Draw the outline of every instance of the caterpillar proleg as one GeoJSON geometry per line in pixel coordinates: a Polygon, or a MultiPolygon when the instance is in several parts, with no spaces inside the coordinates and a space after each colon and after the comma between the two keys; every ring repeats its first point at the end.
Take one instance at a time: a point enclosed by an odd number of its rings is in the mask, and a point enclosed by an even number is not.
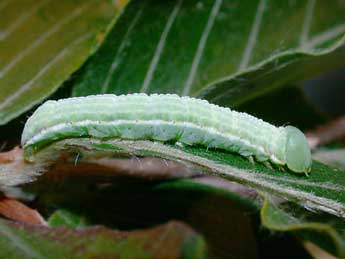
{"type": "Polygon", "coordinates": [[[258,162],[270,163],[282,166],[287,166],[290,170],[300,173],[306,173],[310,171],[312,161],[309,146],[303,133],[298,129],[292,126],[276,127],[250,115],[212,104],[204,100],[188,97],[180,97],[174,94],[131,94],[118,96],[107,94],[82,97],[76,97],[46,102],[38,108],[26,123],[22,137],[22,143],[26,156],[30,156],[51,142],[67,138],[91,137],[100,139],[119,138],[137,140],[148,140],[164,142],[168,141],[190,145],[198,145],[208,148],[215,148],[237,153],[246,157],[254,157],[258,162]]]}

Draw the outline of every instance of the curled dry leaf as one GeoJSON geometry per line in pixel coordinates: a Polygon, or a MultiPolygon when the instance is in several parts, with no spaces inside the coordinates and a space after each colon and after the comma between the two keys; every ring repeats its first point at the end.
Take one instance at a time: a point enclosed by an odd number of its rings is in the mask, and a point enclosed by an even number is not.
{"type": "Polygon", "coordinates": [[[34,225],[47,225],[47,224],[43,218],[37,211],[30,208],[24,204],[14,199],[9,198],[2,196],[4,197],[0,197],[0,214],[9,219],[23,223],[34,225]]]}
{"type": "Polygon", "coordinates": [[[3,191],[3,186],[13,186],[19,184],[31,182],[34,177],[37,176],[40,171],[42,171],[42,167],[41,163],[36,163],[35,165],[26,163],[23,157],[23,150],[18,147],[11,150],[6,152],[0,153],[0,187],[3,191]]]}
{"type": "Polygon", "coordinates": [[[307,132],[307,139],[311,148],[313,149],[320,145],[328,143],[345,137],[345,116],[339,118],[324,125],[314,130],[307,132]]]}
{"type": "Polygon", "coordinates": [[[22,149],[18,147],[16,147],[10,151],[0,153],[0,163],[2,164],[11,163],[17,160],[17,161],[21,159],[22,159],[23,153],[22,149]]]}
{"type": "MultiPolygon", "coordinates": [[[[50,159],[43,161],[37,161],[34,163],[30,163],[24,160],[23,155],[23,150],[16,146],[13,150],[6,152],[0,153],[0,186],[11,186],[28,183],[32,181],[43,172],[46,172],[45,177],[49,177],[50,180],[61,180],[66,177],[75,176],[77,177],[84,176],[99,178],[108,177],[133,177],[138,179],[153,180],[161,180],[174,178],[195,176],[200,174],[198,169],[187,164],[159,158],[149,157],[141,157],[133,156],[129,158],[117,158],[106,156],[101,152],[95,155],[90,156],[65,152],[61,153],[55,161],[50,159]]],[[[6,192],[5,188],[1,189],[6,192]]]]}
{"type": "Polygon", "coordinates": [[[338,258],[330,254],[316,245],[311,242],[308,241],[303,244],[305,248],[311,255],[314,259],[338,259],[338,258]]]}

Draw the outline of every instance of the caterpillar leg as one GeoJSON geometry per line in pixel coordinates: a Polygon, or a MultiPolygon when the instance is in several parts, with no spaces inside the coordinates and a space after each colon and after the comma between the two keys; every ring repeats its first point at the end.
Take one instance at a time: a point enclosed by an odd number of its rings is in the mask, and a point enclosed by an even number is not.
{"type": "Polygon", "coordinates": [[[268,168],[272,170],[273,170],[273,168],[270,162],[266,161],[263,161],[263,164],[268,168]]]}
{"type": "Polygon", "coordinates": [[[134,164],[136,163],[140,165],[141,164],[141,160],[138,156],[134,155],[132,155],[130,159],[131,163],[135,163],[134,164]]]}
{"type": "Polygon", "coordinates": [[[249,161],[251,164],[255,164],[255,160],[254,160],[253,156],[249,156],[247,157],[249,161]]]}
{"type": "Polygon", "coordinates": [[[175,145],[181,148],[186,147],[184,146],[186,145],[181,142],[177,141],[176,143],[175,141],[175,145]]]}
{"type": "Polygon", "coordinates": [[[280,165],[277,165],[277,169],[280,171],[285,172],[286,171],[284,166],[280,165]]]}

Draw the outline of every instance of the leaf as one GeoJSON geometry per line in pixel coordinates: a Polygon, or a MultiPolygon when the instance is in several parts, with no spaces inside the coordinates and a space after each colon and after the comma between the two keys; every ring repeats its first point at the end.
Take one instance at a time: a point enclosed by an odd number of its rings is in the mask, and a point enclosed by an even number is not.
{"type": "Polygon", "coordinates": [[[44,99],[57,89],[74,71],[78,69],[88,56],[94,52],[103,40],[104,36],[112,26],[124,7],[127,1],[114,1],[114,4],[107,0],[67,1],[53,1],[45,0],[35,1],[3,0],[4,4],[0,6],[0,55],[0,125],[5,123],[19,115],[44,99]]]}
{"type": "Polygon", "coordinates": [[[14,199],[9,198],[5,197],[0,197],[0,213],[1,215],[13,220],[23,223],[37,225],[45,225],[46,223],[45,221],[42,217],[37,211],[30,208],[24,204],[14,199]]]}
{"type": "Polygon", "coordinates": [[[276,231],[289,231],[295,233],[300,238],[305,241],[310,241],[324,249],[331,252],[340,258],[345,258],[345,236],[342,230],[345,226],[345,220],[343,219],[335,218],[328,215],[317,215],[309,213],[301,213],[301,210],[292,204],[283,206],[275,205],[270,198],[266,198],[264,204],[261,210],[261,217],[263,226],[276,231]]]}
{"type": "Polygon", "coordinates": [[[241,105],[237,108],[239,111],[254,115],[255,116],[274,125],[294,125],[303,131],[324,124],[326,120],[325,115],[323,114],[310,104],[303,94],[303,91],[299,88],[291,86],[291,87],[282,88],[278,90],[255,99],[241,105]]]}
{"type": "Polygon", "coordinates": [[[57,227],[53,228],[45,227],[36,227],[20,224],[16,224],[0,219],[0,232],[1,236],[0,243],[0,257],[5,258],[103,258],[123,257],[128,258],[183,258],[188,255],[194,258],[203,258],[206,252],[203,238],[184,224],[177,222],[171,222],[161,226],[149,229],[126,232],[111,230],[104,227],[92,227],[81,229],[74,229],[63,227],[57,227]]]}
{"type": "MultiPolygon", "coordinates": [[[[153,181],[180,178],[185,178],[200,175],[200,172],[194,168],[177,162],[150,157],[150,158],[112,158],[103,157],[102,151],[96,157],[85,160],[81,160],[80,154],[76,153],[75,156],[67,156],[57,160],[54,163],[49,169],[49,173],[47,176],[51,182],[61,181],[71,175],[75,176],[92,177],[107,177],[118,178],[131,176],[136,179],[144,179],[148,181],[153,181]]],[[[47,162],[45,159],[36,163],[28,163],[23,156],[23,149],[16,147],[9,151],[0,153],[0,188],[11,196],[18,196],[17,192],[11,195],[13,189],[7,187],[28,183],[45,171],[45,167],[52,162],[49,157],[47,162]]],[[[25,194],[21,193],[21,198],[28,199],[25,194]]]]}
{"type": "MultiPolygon", "coordinates": [[[[165,193],[171,193],[171,198],[177,196],[176,199],[180,201],[179,197],[190,197],[194,195],[200,198],[196,199],[189,208],[187,215],[191,215],[193,210],[195,210],[195,219],[191,221],[202,222],[198,228],[197,224],[189,223],[197,230],[210,227],[197,212],[202,211],[202,215],[206,214],[213,228],[213,232],[218,233],[226,230],[218,230],[216,225],[224,226],[222,229],[232,228],[225,223],[231,218],[231,225],[241,226],[242,232],[236,232],[235,226],[231,233],[223,234],[224,237],[217,237],[221,240],[228,240],[235,236],[239,239],[243,238],[243,232],[248,226],[236,218],[237,211],[232,215],[226,211],[241,207],[243,211],[241,217],[246,218],[246,216],[251,215],[251,223],[255,222],[254,212],[261,208],[260,214],[262,226],[272,231],[279,232],[283,232],[296,235],[303,244],[307,241],[317,244],[325,250],[334,254],[340,258],[345,258],[345,236],[343,231],[345,224],[345,219],[322,213],[315,213],[315,211],[309,211],[298,205],[270,195],[260,195],[265,198],[262,205],[259,201],[259,197],[253,196],[252,189],[242,185],[227,181],[222,181],[216,178],[211,180],[208,176],[203,178],[176,180],[159,184],[153,188],[160,193],[155,196],[164,196],[165,193]],[[225,222],[220,222],[222,217],[225,222]],[[235,203],[237,206],[230,205],[235,203]],[[251,204],[247,201],[251,200],[251,204]]],[[[305,258],[307,257],[295,254],[298,250],[287,238],[282,245],[280,243],[282,235],[270,232],[266,237],[262,227],[256,234],[259,255],[265,258],[305,258]],[[269,238],[273,239],[275,249],[272,249],[272,243],[268,243],[268,251],[265,251],[264,244],[269,238]],[[280,249],[285,249],[288,247],[289,251],[284,250],[283,256],[280,249]]],[[[213,237],[211,230],[209,233],[202,232],[209,243],[208,237],[213,237]]],[[[239,255],[234,258],[255,258],[249,256],[239,255]]],[[[221,254],[220,258],[228,258],[230,254],[221,254]]],[[[250,240],[242,240],[240,243],[244,242],[250,245],[250,240]]],[[[218,252],[222,252],[221,247],[218,247],[218,252]]],[[[237,243],[233,240],[227,243],[237,243]]],[[[249,245],[248,249],[252,249],[249,245]]],[[[212,245],[210,249],[212,252],[212,245]]]]}
{"type": "Polygon", "coordinates": [[[64,209],[61,209],[56,211],[50,216],[48,220],[49,226],[55,227],[60,226],[64,226],[76,228],[77,227],[84,227],[88,225],[87,221],[85,218],[81,217],[75,213],[72,212],[64,209]]]}
{"type": "MultiPolygon", "coordinates": [[[[148,228],[172,220],[178,220],[186,223],[199,233],[203,235],[207,243],[208,251],[212,254],[211,258],[255,258],[256,250],[253,222],[250,216],[259,210],[244,199],[237,200],[237,196],[229,192],[209,187],[204,184],[187,180],[168,181],[161,183],[152,183],[145,181],[140,182],[115,180],[105,182],[93,180],[87,180],[87,176],[76,179],[71,175],[69,179],[64,179],[63,184],[53,184],[48,180],[25,187],[39,195],[39,207],[54,211],[51,218],[62,210],[55,211],[56,207],[73,214],[67,221],[76,221],[78,214],[80,219],[85,219],[90,224],[99,224],[118,229],[137,229],[148,228]]],[[[234,186],[238,188],[239,184],[224,182],[225,186],[234,186]]]]}
{"type": "MultiPolygon", "coordinates": [[[[5,186],[12,186],[24,183],[32,182],[33,177],[39,175],[42,170],[43,165],[39,163],[32,164],[24,162],[23,154],[23,150],[18,147],[16,147],[10,151],[0,153],[0,187],[1,191],[5,191],[6,193],[5,186]]],[[[45,160],[44,164],[48,163],[45,160]]]]}
{"type": "MultiPolygon", "coordinates": [[[[41,182],[37,182],[33,185],[26,187],[39,195],[39,207],[54,211],[50,219],[61,210],[55,211],[56,208],[62,208],[74,215],[66,220],[75,222],[78,214],[80,219],[86,219],[89,224],[99,224],[118,229],[139,229],[151,227],[172,220],[180,220],[191,226],[194,230],[203,235],[212,258],[256,258],[256,241],[254,233],[255,229],[254,224],[258,220],[253,220],[252,216],[257,216],[258,208],[250,201],[233,193],[198,182],[187,179],[152,183],[145,181],[139,182],[131,181],[110,181],[102,182],[89,180],[85,177],[74,178],[64,179],[63,184],[53,184],[48,180],[41,182]]],[[[231,188],[246,190],[246,187],[220,179],[222,186],[231,188]]],[[[219,183],[219,180],[213,179],[213,183],[219,183]]],[[[203,179],[209,181],[212,179],[203,179]]]]}
{"type": "MultiPolygon", "coordinates": [[[[122,229],[145,228],[173,219],[181,220],[187,223],[204,236],[211,258],[255,258],[256,250],[262,258],[307,258],[301,244],[287,234],[296,233],[293,228],[279,229],[273,224],[264,224],[269,230],[286,232],[278,234],[258,226],[258,213],[261,206],[260,200],[253,189],[239,184],[214,177],[200,177],[192,179],[181,179],[159,183],[137,182],[109,181],[105,184],[96,183],[81,177],[73,181],[71,176],[69,180],[65,179],[63,184],[54,185],[49,180],[35,183],[36,194],[39,189],[40,202],[39,207],[52,208],[61,207],[82,218],[86,218],[91,224],[104,224],[108,226],[122,229]],[[284,249],[284,256],[280,253],[284,249]],[[285,252],[286,247],[290,248],[285,252]]],[[[285,204],[285,211],[293,211],[295,219],[302,218],[301,224],[309,224],[299,231],[299,238],[319,231],[318,224],[310,224],[311,219],[306,219],[306,211],[296,205],[287,207],[285,202],[280,205],[281,209],[285,204]]],[[[333,223],[337,219],[323,215],[321,223],[331,231],[324,232],[321,236],[331,247],[326,247],[328,251],[335,252],[333,239],[336,229],[333,223]]],[[[269,217],[270,213],[266,214],[261,217],[269,217]]],[[[30,188],[33,191],[32,184],[30,188]]]]}
{"type": "Polygon", "coordinates": [[[167,3],[153,0],[133,1],[109,35],[100,49],[83,67],[76,77],[73,95],[79,96],[102,93],[112,93],[119,94],[136,92],[161,93],[174,93],[201,97],[226,106],[234,106],[252,98],[292,82],[307,78],[342,65],[345,57],[345,31],[344,2],[340,1],[327,2],[310,0],[298,1],[278,1],[268,0],[246,1],[198,0],[188,1],[178,0],[167,3]]]}
{"type": "MultiPolygon", "coordinates": [[[[54,159],[59,159],[59,154],[63,154],[63,157],[69,156],[74,158],[77,153],[81,160],[86,161],[101,157],[126,156],[152,156],[192,164],[197,168],[212,174],[253,187],[258,190],[278,195],[312,209],[319,210],[345,218],[345,173],[340,170],[328,167],[316,161],[313,162],[312,170],[309,176],[295,174],[291,172],[286,172],[275,169],[269,169],[263,165],[258,163],[252,164],[244,158],[234,154],[217,150],[208,150],[200,147],[171,145],[148,141],[129,141],[117,139],[105,141],[83,138],[81,139],[68,139],[51,144],[46,148],[40,151],[32,158],[34,162],[28,165],[28,172],[17,172],[17,174],[24,174],[28,179],[33,170],[32,167],[35,163],[40,167],[54,163],[54,159]]],[[[75,164],[75,159],[70,162],[75,164]]]]}
{"type": "Polygon", "coordinates": [[[332,259],[337,259],[337,257],[332,256],[332,255],[314,244],[310,242],[305,242],[304,245],[305,249],[308,251],[312,258],[319,259],[323,258],[332,259]]]}

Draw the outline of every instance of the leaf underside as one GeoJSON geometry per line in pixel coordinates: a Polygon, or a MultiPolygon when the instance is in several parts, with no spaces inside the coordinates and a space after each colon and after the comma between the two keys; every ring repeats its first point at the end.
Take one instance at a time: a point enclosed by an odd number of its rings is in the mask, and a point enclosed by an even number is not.
{"type": "Polygon", "coordinates": [[[308,208],[322,211],[342,217],[345,217],[345,175],[343,171],[328,167],[316,161],[313,162],[312,170],[309,176],[295,174],[291,172],[278,169],[270,169],[259,163],[252,164],[246,159],[234,154],[217,150],[208,150],[200,147],[171,145],[148,141],[129,141],[117,139],[105,141],[84,138],[80,139],[68,139],[54,143],[36,154],[34,158],[36,164],[53,163],[47,159],[57,158],[60,152],[67,152],[71,154],[78,154],[78,162],[83,160],[87,161],[99,156],[152,156],[190,164],[209,174],[212,174],[253,187],[258,190],[277,195],[298,203],[308,208]]]}

